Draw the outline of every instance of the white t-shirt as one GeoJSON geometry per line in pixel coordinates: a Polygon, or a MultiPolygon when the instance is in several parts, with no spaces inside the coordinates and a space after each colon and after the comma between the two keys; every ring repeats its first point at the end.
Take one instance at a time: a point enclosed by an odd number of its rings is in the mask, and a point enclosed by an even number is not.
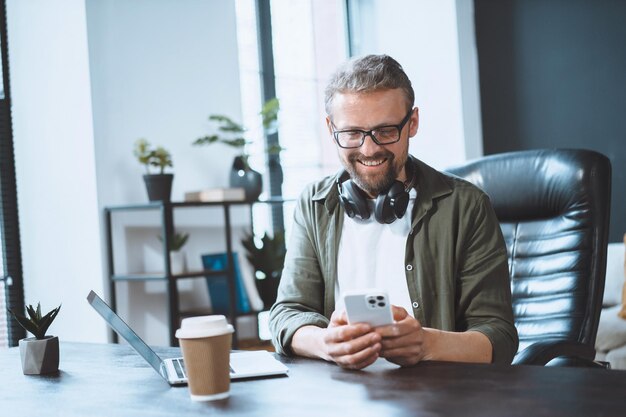
{"type": "Polygon", "coordinates": [[[377,222],[374,217],[374,200],[368,200],[369,209],[372,214],[369,219],[351,218],[345,215],[339,244],[337,270],[338,274],[335,290],[336,310],[344,308],[341,294],[346,291],[370,289],[374,288],[384,290],[388,293],[391,303],[405,308],[409,314],[413,316],[413,311],[407,285],[405,271],[405,255],[407,238],[411,228],[411,214],[417,193],[413,188],[410,193],[410,200],[404,216],[390,224],[382,224],[377,222]]]}

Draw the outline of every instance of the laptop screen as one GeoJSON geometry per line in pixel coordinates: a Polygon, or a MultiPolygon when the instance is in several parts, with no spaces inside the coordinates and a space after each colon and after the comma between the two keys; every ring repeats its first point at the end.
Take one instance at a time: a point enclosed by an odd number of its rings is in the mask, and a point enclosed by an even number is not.
{"type": "Polygon", "coordinates": [[[106,304],[94,291],[90,291],[87,299],[89,303],[119,335],[131,345],[161,376],[161,364],[162,360],[129,326],[106,304]]]}

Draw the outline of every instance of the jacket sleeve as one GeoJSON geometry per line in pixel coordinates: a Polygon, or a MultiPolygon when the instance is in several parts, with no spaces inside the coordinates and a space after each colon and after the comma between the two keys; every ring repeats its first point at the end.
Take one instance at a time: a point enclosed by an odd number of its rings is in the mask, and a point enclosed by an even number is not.
{"type": "Polygon", "coordinates": [[[314,245],[315,235],[313,227],[314,221],[311,214],[311,194],[310,190],[303,193],[295,210],[294,218],[280,283],[276,302],[271,309],[269,323],[273,343],[278,353],[291,355],[291,341],[295,332],[307,324],[327,328],[329,321],[323,314],[324,282],[319,262],[319,254],[314,245]]]}
{"type": "Polygon", "coordinates": [[[460,294],[456,320],[458,329],[477,331],[486,335],[491,342],[493,350],[492,362],[510,364],[518,348],[518,335],[514,323],[511,294],[511,286],[506,247],[498,221],[487,196],[481,193],[473,207],[465,214],[469,215],[465,237],[459,244],[460,261],[458,273],[458,281],[460,285],[460,294]]]}

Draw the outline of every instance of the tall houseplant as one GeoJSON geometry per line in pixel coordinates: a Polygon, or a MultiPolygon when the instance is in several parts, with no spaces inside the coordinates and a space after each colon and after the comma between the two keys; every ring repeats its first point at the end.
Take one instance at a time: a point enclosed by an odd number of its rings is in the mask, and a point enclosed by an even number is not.
{"type": "Polygon", "coordinates": [[[282,272],[286,252],[284,232],[275,232],[273,237],[265,233],[259,240],[251,234],[244,236],[241,242],[246,251],[246,257],[255,270],[255,282],[260,296],[263,301],[265,310],[268,310],[275,303],[279,284],[282,272]]]}
{"type": "Polygon", "coordinates": [[[9,309],[9,313],[13,316],[24,329],[35,336],[26,338],[20,340],[19,344],[23,373],[28,375],[35,374],[43,374],[52,373],[58,371],[59,361],[59,341],[57,336],[46,336],[47,331],[59,312],[61,305],[42,316],[40,302],[35,310],[31,304],[26,309],[29,317],[24,316],[9,309]]]}
{"type": "MultiPolygon", "coordinates": [[[[247,128],[229,117],[224,115],[212,114],[208,120],[216,124],[217,133],[201,137],[194,141],[193,145],[208,145],[216,143],[221,143],[237,149],[237,155],[233,162],[230,175],[230,187],[241,187],[245,189],[246,200],[255,201],[262,192],[262,176],[249,166],[249,146],[253,142],[246,137],[247,128]]],[[[276,132],[278,115],[280,108],[279,100],[275,98],[264,103],[260,112],[264,134],[270,135],[276,132]]],[[[278,154],[282,149],[278,144],[265,149],[269,155],[278,154]]]]}
{"type": "Polygon", "coordinates": [[[145,166],[146,173],[143,177],[145,182],[148,195],[150,201],[170,201],[173,178],[173,174],[165,174],[165,168],[173,166],[172,159],[170,153],[162,147],[152,147],[150,143],[145,139],[141,138],[136,141],[134,147],[134,155],[141,164],[145,166]],[[155,168],[157,172],[154,173],[155,168]]]}

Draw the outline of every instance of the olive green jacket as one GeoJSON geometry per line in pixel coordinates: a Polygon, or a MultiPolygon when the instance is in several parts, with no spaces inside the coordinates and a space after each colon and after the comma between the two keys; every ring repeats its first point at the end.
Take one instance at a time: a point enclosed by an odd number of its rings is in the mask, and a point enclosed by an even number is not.
{"type": "MultiPolygon", "coordinates": [[[[405,273],[414,316],[424,326],[449,331],[479,331],[488,337],[493,347],[493,362],[510,364],[518,348],[518,335],[514,326],[506,248],[497,219],[486,194],[468,182],[439,172],[415,158],[417,198],[412,213],[412,226],[407,241],[405,255],[405,273]]],[[[330,176],[307,187],[298,201],[277,299],[270,312],[270,328],[277,351],[284,354],[291,354],[290,343],[297,329],[306,325],[326,327],[335,308],[335,285],[337,277],[337,256],[344,215],[344,211],[339,202],[335,176],[330,176]]]]}

